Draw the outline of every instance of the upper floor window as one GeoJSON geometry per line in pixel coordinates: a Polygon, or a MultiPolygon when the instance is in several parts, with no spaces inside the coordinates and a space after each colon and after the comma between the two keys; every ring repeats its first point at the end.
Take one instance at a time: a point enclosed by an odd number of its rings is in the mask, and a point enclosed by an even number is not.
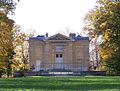
{"type": "Polygon", "coordinates": [[[59,52],[62,52],[63,50],[63,46],[56,46],[56,49],[55,50],[59,52]]]}

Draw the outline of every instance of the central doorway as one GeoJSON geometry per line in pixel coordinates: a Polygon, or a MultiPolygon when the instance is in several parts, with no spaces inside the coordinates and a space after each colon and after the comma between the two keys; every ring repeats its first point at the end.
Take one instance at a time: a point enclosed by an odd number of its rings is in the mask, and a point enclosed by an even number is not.
{"type": "Polygon", "coordinates": [[[63,69],[64,68],[63,65],[63,54],[61,53],[56,53],[55,58],[55,68],[58,69],[63,69]]]}

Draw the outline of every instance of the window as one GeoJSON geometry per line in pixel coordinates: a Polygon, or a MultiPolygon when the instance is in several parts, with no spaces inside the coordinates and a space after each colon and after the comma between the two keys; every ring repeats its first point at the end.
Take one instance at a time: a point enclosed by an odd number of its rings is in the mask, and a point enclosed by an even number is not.
{"type": "Polygon", "coordinates": [[[63,51],[63,46],[56,46],[56,49],[54,50],[59,51],[63,51]]]}
{"type": "Polygon", "coordinates": [[[59,56],[59,54],[56,54],[56,58],[60,57],[59,56]]]}
{"type": "Polygon", "coordinates": [[[62,58],[62,54],[60,54],[60,58],[62,58]]]}
{"type": "Polygon", "coordinates": [[[62,58],[63,57],[62,54],[56,54],[56,58],[62,58]]]}

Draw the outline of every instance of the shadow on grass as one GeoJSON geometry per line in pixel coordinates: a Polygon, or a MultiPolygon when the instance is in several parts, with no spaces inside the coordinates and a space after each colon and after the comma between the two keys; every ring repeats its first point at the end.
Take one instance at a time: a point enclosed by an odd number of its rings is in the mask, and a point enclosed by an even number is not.
{"type": "Polygon", "coordinates": [[[113,89],[120,89],[120,81],[116,82],[118,81],[111,82],[113,81],[108,80],[110,79],[103,81],[105,80],[94,80],[94,79],[92,80],[88,78],[84,79],[80,78],[76,78],[71,80],[71,78],[51,78],[45,77],[47,78],[25,78],[21,79],[23,78],[13,79],[7,79],[3,80],[5,79],[1,80],[0,78],[0,89],[5,89],[3,88],[10,89],[29,89],[44,90],[62,90],[64,91],[69,90],[73,91],[80,90],[98,90],[113,89]]]}

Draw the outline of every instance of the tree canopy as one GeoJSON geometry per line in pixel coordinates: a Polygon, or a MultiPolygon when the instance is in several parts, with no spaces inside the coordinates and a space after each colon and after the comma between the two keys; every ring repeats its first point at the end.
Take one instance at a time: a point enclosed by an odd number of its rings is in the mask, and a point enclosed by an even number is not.
{"type": "MultiPolygon", "coordinates": [[[[0,11],[2,11],[3,14],[3,11],[5,15],[6,15],[11,12],[13,14],[16,7],[15,7],[17,3],[13,0],[0,0],[0,11]]],[[[20,0],[18,0],[18,1],[19,1],[20,0]]],[[[0,13],[1,13],[2,12],[0,12],[0,13]]]]}
{"type": "Polygon", "coordinates": [[[11,73],[12,75],[13,66],[14,62],[13,64],[13,58],[15,54],[13,42],[14,40],[14,35],[16,31],[13,31],[14,22],[13,20],[8,18],[7,16],[9,13],[14,14],[14,11],[16,7],[14,6],[16,6],[16,2],[13,1],[15,0],[0,0],[0,73],[8,74],[7,75],[8,77],[11,73]]]}
{"type": "Polygon", "coordinates": [[[99,0],[97,1],[98,5],[99,6],[97,6],[86,15],[85,20],[88,25],[87,24],[86,29],[90,30],[89,33],[93,36],[100,36],[101,34],[102,38],[102,43],[100,45],[99,54],[101,58],[101,60],[104,64],[107,70],[108,71],[112,73],[113,75],[113,73],[118,74],[120,74],[120,3],[119,1],[103,0],[99,0]]]}

